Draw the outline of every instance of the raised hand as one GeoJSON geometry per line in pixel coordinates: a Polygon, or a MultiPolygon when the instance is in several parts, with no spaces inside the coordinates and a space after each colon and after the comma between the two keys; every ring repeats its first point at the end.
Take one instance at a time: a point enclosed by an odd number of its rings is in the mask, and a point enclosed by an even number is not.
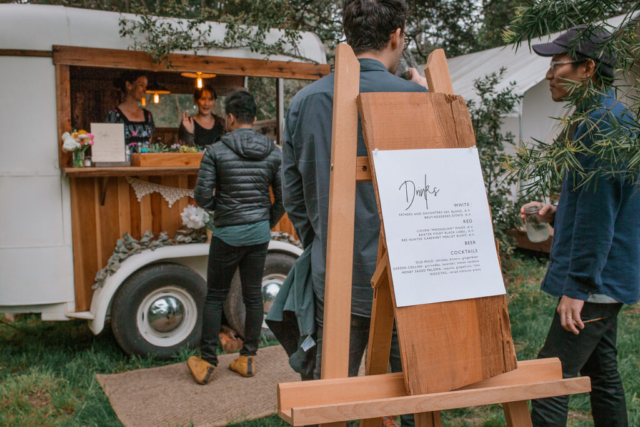
{"type": "Polygon", "coordinates": [[[182,119],[182,124],[186,131],[189,133],[193,134],[194,132],[195,126],[193,120],[193,118],[189,116],[187,112],[183,112],[182,119]]]}

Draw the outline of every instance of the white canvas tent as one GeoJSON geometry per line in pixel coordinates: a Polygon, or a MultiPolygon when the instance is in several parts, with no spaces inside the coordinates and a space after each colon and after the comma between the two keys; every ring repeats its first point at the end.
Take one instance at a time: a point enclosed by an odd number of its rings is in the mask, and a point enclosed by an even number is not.
{"type": "MultiPolygon", "coordinates": [[[[545,75],[549,67],[550,58],[541,57],[537,55],[525,44],[516,49],[514,44],[447,59],[455,93],[461,95],[467,100],[473,100],[478,98],[473,86],[474,81],[492,73],[498,73],[502,67],[506,68],[503,81],[496,87],[498,91],[509,86],[510,82],[515,82],[514,92],[524,97],[513,113],[504,117],[503,133],[510,132],[514,134],[516,143],[520,140],[530,144],[533,140],[550,141],[561,131],[553,117],[560,117],[566,114],[563,104],[552,102],[545,75]]],[[[613,27],[618,27],[624,20],[625,16],[619,16],[606,21],[613,27]]],[[[560,33],[534,40],[531,44],[546,43],[556,38],[560,33]]],[[[513,148],[505,147],[508,152],[512,152],[513,148]]]]}

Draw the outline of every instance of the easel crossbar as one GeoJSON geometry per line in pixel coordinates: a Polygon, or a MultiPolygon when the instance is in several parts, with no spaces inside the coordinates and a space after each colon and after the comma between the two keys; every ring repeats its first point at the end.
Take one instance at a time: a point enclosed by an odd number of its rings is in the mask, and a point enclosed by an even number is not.
{"type": "Polygon", "coordinates": [[[294,426],[349,421],[347,420],[373,418],[414,413],[421,413],[439,411],[465,407],[525,401],[529,399],[535,399],[589,392],[591,388],[590,378],[585,377],[555,380],[523,384],[447,392],[350,402],[339,402],[314,406],[296,407],[280,411],[280,417],[294,426]]]}
{"type": "MultiPolygon", "coordinates": [[[[320,380],[308,382],[282,383],[278,385],[278,396],[279,408],[284,411],[288,410],[293,407],[303,407],[315,406],[338,402],[344,403],[409,396],[404,384],[404,378],[402,373],[389,374],[371,375],[347,378],[320,380]]],[[[561,361],[557,358],[524,361],[519,361],[517,369],[464,387],[460,390],[484,388],[491,388],[509,385],[519,385],[534,382],[552,381],[562,379],[561,361]]]]}

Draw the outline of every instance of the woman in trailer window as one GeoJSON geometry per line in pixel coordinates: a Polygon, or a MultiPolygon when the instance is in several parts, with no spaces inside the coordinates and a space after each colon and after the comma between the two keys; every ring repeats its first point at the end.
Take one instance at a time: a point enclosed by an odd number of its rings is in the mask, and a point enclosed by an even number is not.
{"type": "Polygon", "coordinates": [[[198,113],[196,115],[189,117],[187,112],[183,112],[179,133],[179,140],[186,145],[207,146],[217,142],[224,133],[224,119],[213,114],[213,108],[217,99],[217,94],[211,85],[206,85],[202,88],[196,89],[194,93],[194,100],[198,109],[198,113]]]}
{"type": "Polygon", "coordinates": [[[125,144],[149,142],[155,130],[155,126],[152,115],[149,111],[139,106],[139,103],[145,95],[148,82],[147,78],[143,73],[132,71],[124,71],[122,75],[113,82],[114,86],[122,92],[124,99],[117,107],[109,111],[105,120],[108,123],[123,123],[125,134],[125,144]]]}

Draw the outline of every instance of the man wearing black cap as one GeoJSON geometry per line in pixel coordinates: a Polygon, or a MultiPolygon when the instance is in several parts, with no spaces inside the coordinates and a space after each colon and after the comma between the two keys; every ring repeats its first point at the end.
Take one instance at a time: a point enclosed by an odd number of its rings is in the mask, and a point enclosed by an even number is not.
{"type": "MultiPolygon", "coordinates": [[[[522,207],[521,216],[523,220],[526,207],[538,206],[540,219],[553,223],[555,231],[548,270],[542,284],[542,290],[560,299],[545,343],[538,358],[557,357],[561,359],[564,379],[579,375],[590,376],[592,382],[591,403],[595,426],[628,426],[625,397],[616,359],[617,316],[623,304],[636,304],[640,293],[640,196],[636,186],[619,177],[611,178],[601,177],[596,184],[580,186],[570,171],[564,177],[558,207],[533,201],[522,207]]],[[[586,31],[584,27],[574,27],[552,42],[532,46],[538,55],[552,58],[546,78],[549,82],[552,99],[556,102],[565,101],[573,84],[580,86],[593,82],[601,94],[578,103],[577,111],[588,118],[573,125],[562,134],[571,141],[580,142],[587,148],[600,138],[615,138],[616,132],[628,132],[633,119],[629,110],[616,100],[614,91],[606,87],[613,81],[614,56],[602,52],[603,43],[612,35],[605,32],[586,31]]],[[[535,426],[565,426],[567,422],[568,396],[533,401],[532,421],[535,426]]],[[[581,152],[576,157],[586,173],[603,165],[587,152],[581,152]]]]}

